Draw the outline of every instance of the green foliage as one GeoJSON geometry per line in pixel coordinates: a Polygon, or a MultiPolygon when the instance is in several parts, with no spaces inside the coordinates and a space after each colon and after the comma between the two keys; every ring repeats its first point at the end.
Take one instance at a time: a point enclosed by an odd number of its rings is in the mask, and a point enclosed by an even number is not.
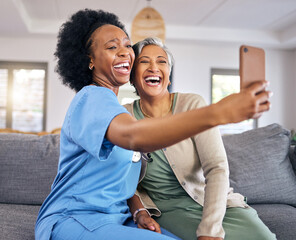
{"type": "Polygon", "coordinates": [[[292,140],[296,142],[296,132],[292,138],[292,140]]]}
{"type": "Polygon", "coordinates": [[[233,93],[236,93],[240,91],[240,83],[239,76],[229,75],[213,75],[212,84],[213,84],[212,89],[212,103],[215,103],[219,101],[223,98],[233,93]]]}

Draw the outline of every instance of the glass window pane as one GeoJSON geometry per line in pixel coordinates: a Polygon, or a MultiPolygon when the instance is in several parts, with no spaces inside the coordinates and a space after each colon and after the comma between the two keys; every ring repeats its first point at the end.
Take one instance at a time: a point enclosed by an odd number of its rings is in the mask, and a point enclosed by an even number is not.
{"type": "Polygon", "coordinates": [[[12,128],[23,131],[30,131],[37,132],[42,131],[43,127],[44,96],[44,92],[45,70],[33,69],[34,70],[24,69],[20,69],[16,70],[13,70],[13,87],[12,120],[12,128]]]}
{"type": "Polygon", "coordinates": [[[8,70],[6,69],[0,69],[0,128],[6,128],[6,114],[7,98],[7,94],[8,76],[8,70]]]}
{"type": "MultiPolygon", "coordinates": [[[[233,93],[236,93],[240,91],[240,77],[237,75],[225,75],[213,74],[212,77],[212,103],[216,103],[217,102],[223,98],[233,93]]],[[[234,124],[230,124],[219,126],[222,135],[240,133],[254,128],[254,121],[255,120],[251,119],[238,123],[234,124]]]]}
{"type": "Polygon", "coordinates": [[[233,93],[236,93],[240,91],[240,80],[239,76],[231,75],[215,75],[215,73],[212,77],[213,84],[212,91],[212,103],[215,103],[219,101],[223,98],[233,93]]]}

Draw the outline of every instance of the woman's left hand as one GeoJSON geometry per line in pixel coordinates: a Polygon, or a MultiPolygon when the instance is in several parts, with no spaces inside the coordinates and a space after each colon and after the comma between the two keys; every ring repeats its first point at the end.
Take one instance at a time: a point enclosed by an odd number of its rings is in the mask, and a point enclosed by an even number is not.
{"type": "Polygon", "coordinates": [[[217,237],[211,237],[205,236],[201,236],[196,239],[198,240],[223,240],[223,238],[217,237]]]}
{"type": "Polygon", "coordinates": [[[137,218],[138,228],[145,229],[153,231],[160,233],[161,233],[160,227],[158,223],[152,218],[144,211],[137,213],[137,218]]]}

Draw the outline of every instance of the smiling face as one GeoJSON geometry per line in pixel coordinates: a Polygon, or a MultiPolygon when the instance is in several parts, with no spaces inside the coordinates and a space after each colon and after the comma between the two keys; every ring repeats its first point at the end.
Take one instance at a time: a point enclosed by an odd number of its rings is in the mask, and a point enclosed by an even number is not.
{"type": "Polygon", "coordinates": [[[154,45],[148,45],[143,47],[142,51],[137,58],[135,64],[134,80],[134,84],[141,98],[147,96],[163,96],[168,93],[167,89],[169,82],[169,77],[170,71],[167,54],[161,47],[154,45]]]}
{"type": "Polygon", "coordinates": [[[92,35],[92,41],[90,61],[90,67],[93,68],[93,80],[102,86],[110,88],[116,88],[128,82],[130,77],[130,73],[134,60],[134,53],[132,49],[130,40],[123,30],[117,27],[112,25],[104,25],[98,28],[92,35]]]}

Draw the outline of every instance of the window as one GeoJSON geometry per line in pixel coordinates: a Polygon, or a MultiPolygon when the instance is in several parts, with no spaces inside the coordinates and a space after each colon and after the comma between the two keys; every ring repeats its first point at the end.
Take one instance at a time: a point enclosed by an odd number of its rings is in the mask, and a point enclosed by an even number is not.
{"type": "Polygon", "coordinates": [[[45,118],[46,120],[45,111],[46,87],[47,65],[46,63],[8,62],[0,62],[0,128],[11,128],[17,130],[35,132],[43,131],[45,128],[45,118]]]}
{"type": "MultiPolygon", "coordinates": [[[[240,79],[238,70],[218,69],[211,69],[211,102],[214,103],[229,95],[240,91],[240,79]]],[[[252,120],[248,120],[235,124],[229,124],[220,126],[220,131],[222,135],[227,134],[231,134],[240,133],[257,127],[257,120],[250,119],[252,120]]]]}

